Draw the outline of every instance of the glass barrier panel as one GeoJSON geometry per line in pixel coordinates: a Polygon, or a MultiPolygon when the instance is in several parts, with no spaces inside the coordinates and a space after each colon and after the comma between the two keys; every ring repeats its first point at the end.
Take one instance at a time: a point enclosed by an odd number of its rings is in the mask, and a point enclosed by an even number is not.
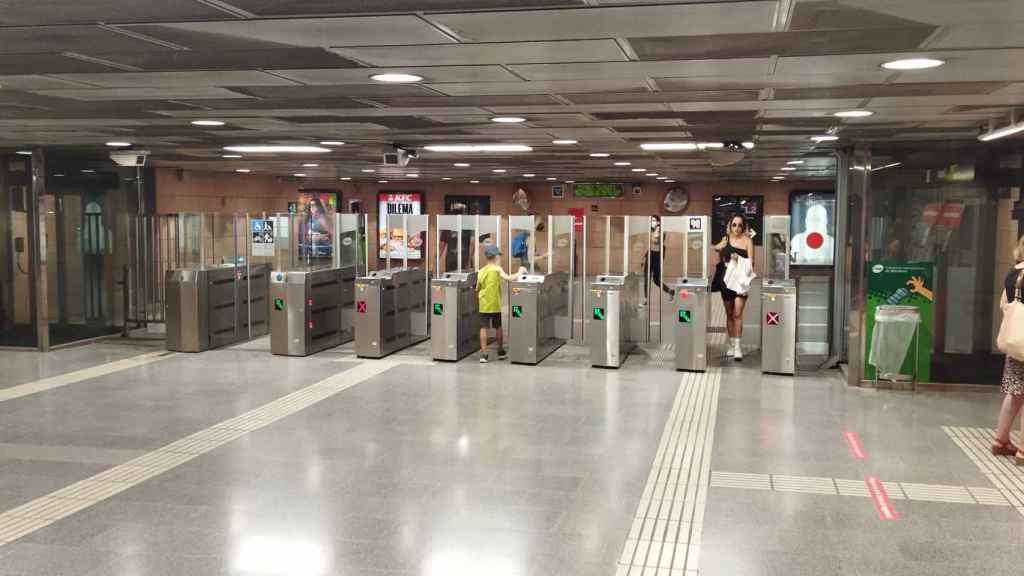
{"type": "Polygon", "coordinates": [[[459,252],[460,248],[459,215],[438,215],[436,219],[435,240],[435,269],[438,273],[459,271],[460,266],[459,252]]]}
{"type": "MultiPolygon", "coordinates": [[[[531,257],[535,252],[535,233],[540,225],[534,216],[509,216],[509,248],[507,258],[510,274],[523,267],[530,272],[535,271],[535,263],[531,257]]],[[[537,273],[542,271],[536,268],[537,273]]]]}

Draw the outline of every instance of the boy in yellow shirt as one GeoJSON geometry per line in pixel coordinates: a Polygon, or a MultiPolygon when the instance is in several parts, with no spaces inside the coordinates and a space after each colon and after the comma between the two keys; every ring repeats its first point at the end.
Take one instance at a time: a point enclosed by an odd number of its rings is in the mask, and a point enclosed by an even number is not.
{"type": "Polygon", "coordinates": [[[506,274],[498,262],[501,251],[497,245],[491,244],[485,248],[486,265],[478,271],[477,284],[479,311],[481,321],[480,338],[480,363],[488,363],[487,341],[489,328],[495,328],[499,360],[505,359],[507,354],[503,346],[503,338],[501,314],[502,309],[501,294],[501,281],[511,280],[513,276],[506,274]]]}

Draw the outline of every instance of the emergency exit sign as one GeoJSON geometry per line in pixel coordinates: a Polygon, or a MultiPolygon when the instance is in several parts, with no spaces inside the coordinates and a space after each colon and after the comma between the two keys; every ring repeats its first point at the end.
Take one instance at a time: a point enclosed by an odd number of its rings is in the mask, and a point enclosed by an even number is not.
{"type": "Polygon", "coordinates": [[[512,316],[515,318],[521,318],[523,314],[523,309],[521,305],[512,305],[512,316]]]}
{"type": "Polygon", "coordinates": [[[443,315],[443,304],[441,303],[433,303],[433,314],[439,316],[443,315]]]}
{"type": "Polygon", "coordinates": [[[603,321],[606,317],[604,308],[594,307],[593,310],[593,319],[603,321]]]}

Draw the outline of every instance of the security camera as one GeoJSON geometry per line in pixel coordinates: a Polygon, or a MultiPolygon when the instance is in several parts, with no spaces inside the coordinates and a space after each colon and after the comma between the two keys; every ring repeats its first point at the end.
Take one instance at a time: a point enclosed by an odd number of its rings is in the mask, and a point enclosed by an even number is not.
{"type": "Polygon", "coordinates": [[[394,166],[403,167],[408,165],[410,161],[418,157],[418,152],[414,149],[405,147],[399,144],[393,144],[394,152],[386,152],[383,156],[383,164],[386,166],[394,166]]]}
{"type": "Polygon", "coordinates": [[[120,166],[129,167],[140,167],[145,165],[148,156],[151,152],[142,150],[121,150],[109,152],[111,160],[120,166]]]}

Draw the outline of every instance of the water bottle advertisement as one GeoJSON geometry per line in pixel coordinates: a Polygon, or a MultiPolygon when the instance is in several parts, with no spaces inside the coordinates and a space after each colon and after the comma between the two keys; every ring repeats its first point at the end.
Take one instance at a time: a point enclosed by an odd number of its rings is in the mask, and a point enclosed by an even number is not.
{"type": "MultiPolygon", "coordinates": [[[[917,382],[930,382],[931,346],[933,330],[934,266],[933,262],[869,262],[867,266],[867,281],[865,336],[865,350],[870,350],[873,336],[877,326],[876,313],[879,306],[910,306],[918,309],[920,321],[917,334],[910,331],[889,330],[892,334],[885,335],[887,348],[895,347],[906,351],[898,374],[914,375],[917,382]],[[895,336],[902,342],[892,341],[895,336]]],[[[864,378],[868,380],[876,378],[876,367],[869,362],[870,358],[866,353],[864,378]]]]}

